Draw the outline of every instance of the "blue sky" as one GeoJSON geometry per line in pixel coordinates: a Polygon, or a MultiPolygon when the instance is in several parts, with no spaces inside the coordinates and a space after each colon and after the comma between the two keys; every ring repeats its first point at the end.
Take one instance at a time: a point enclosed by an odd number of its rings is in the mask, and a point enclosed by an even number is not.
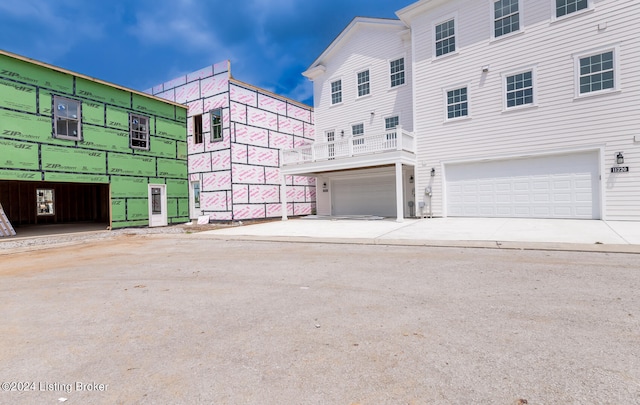
{"type": "Polygon", "coordinates": [[[0,49],[18,54],[86,75],[138,90],[144,90],[178,76],[227,59],[231,60],[232,74],[237,79],[308,104],[312,104],[312,84],[301,75],[355,16],[396,18],[395,11],[415,2],[411,0],[229,0],[1,0],[0,5],[0,49]]]}

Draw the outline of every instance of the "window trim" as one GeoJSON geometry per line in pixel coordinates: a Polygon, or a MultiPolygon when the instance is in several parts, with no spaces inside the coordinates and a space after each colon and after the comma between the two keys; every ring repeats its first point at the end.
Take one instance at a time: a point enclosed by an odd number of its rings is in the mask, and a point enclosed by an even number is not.
{"type": "Polygon", "coordinates": [[[212,143],[216,142],[220,142],[224,140],[223,121],[223,108],[215,108],[210,110],[209,114],[210,122],[210,140],[212,143]],[[215,111],[219,111],[219,123],[214,124],[215,111]],[[219,132],[217,137],[216,134],[217,132],[219,132]],[[220,131],[216,131],[217,128],[220,131]]]}
{"type": "Polygon", "coordinates": [[[359,99],[371,96],[371,69],[367,67],[367,68],[356,71],[356,99],[359,99]],[[367,72],[368,78],[367,82],[362,84],[359,83],[359,74],[366,72],[367,72]],[[367,87],[368,91],[366,94],[360,95],[360,86],[366,84],[367,84],[367,87]]]}
{"type": "Polygon", "coordinates": [[[551,6],[551,21],[560,21],[580,15],[595,10],[595,5],[593,0],[587,0],[587,7],[583,9],[561,16],[557,17],[557,9],[556,0],[550,0],[551,6]]]}
{"type": "Polygon", "coordinates": [[[407,85],[408,82],[407,77],[408,70],[407,69],[407,59],[405,54],[398,56],[387,60],[389,84],[389,90],[393,90],[407,85]],[[393,86],[392,76],[400,72],[392,73],[391,68],[391,63],[403,59],[403,68],[402,72],[403,74],[403,83],[393,86]]]}
{"type": "Polygon", "coordinates": [[[344,90],[343,81],[341,77],[339,78],[329,80],[330,107],[331,106],[336,106],[342,104],[344,101],[344,90]],[[339,82],[340,82],[340,88],[339,92],[340,96],[340,100],[338,102],[334,102],[334,97],[333,84],[339,82]]]}
{"type": "Polygon", "coordinates": [[[537,82],[537,65],[504,72],[501,74],[502,84],[503,112],[515,111],[529,108],[538,107],[537,82]],[[532,79],[532,92],[533,102],[525,104],[508,107],[507,92],[507,78],[513,76],[520,74],[526,73],[531,71],[532,79]]]}
{"type": "Polygon", "coordinates": [[[458,20],[458,14],[459,13],[455,12],[450,14],[443,16],[432,23],[432,29],[431,31],[433,36],[432,47],[432,59],[440,59],[459,54],[459,43],[458,20]],[[452,20],[454,21],[454,39],[455,47],[453,51],[439,55],[437,55],[437,44],[436,33],[437,27],[452,20]]]}
{"type": "Polygon", "coordinates": [[[53,122],[53,137],[57,139],[75,141],[83,141],[82,130],[82,101],[67,97],[54,94],[52,98],[53,122]],[[59,118],[57,104],[61,101],[77,103],[77,109],[76,118],[70,117],[60,117],[66,121],[77,122],[77,136],[58,134],[58,127],[57,122],[59,118]]]}
{"type": "Polygon", "coordinates": [[[517,0],[518,4],[519,25],[519,29],[496,37],[495,34],[495,24],[496,20],[495,15],[495,3],[500,0],[489,0],[490,4],[490,23],[491,37],[491,41],[497,41],[514,36],[521,34],[525,31],[523,23],[524,19],[523,0],[517,0]]]}
{"type": "Polygon", "coordinates": [[[459,83],[459,84],[447,86],[442,89],[444,102],[444,122],[451,122],[458,121],[467,120],[471,118],[470,97],[471,92],[470,91],[471,86],[467,83],[459,83]],[[463,116],[457,117],[449,118],[448,113],[448,109],[449,105],[448,100],[448,92],[462,89],[466,87],[467,95],[466,93],[467,99],[466,101],[467,105],[467,114],[463,116]]]}
{"type": "Polygon", "coordinates": [[[619,45],[614,45],[616,46],[602,47],[573,54],[574,60],[574,98],[579,99],[586,98],[606,94],[618,92],[620,91],[620,67],[619,63],[620,55],[620,49],[619,45]],[[580,93],[580,59],[606,53],[608,52],[613,52],[614,87],[612,88],[595,91],[584,93],[580,93]]]}
{"type": "Polygon", "coordinates": [[[131,149],[144,150],[150,150],[150,117],[136,113],[130,112],[129,115],[129,124],[130,146],[131,149]],[[145,127],[145,134],[144,132],[145,137],[142,141],[146,142],[146,147],[138,146],[133,145],[134,137],[134,131],[138,133],[142,131],[135,131],[133,127],[134,123],[133,122],[134,118],[139,118],[137,119],[144,118],[148,124],[145,127]]]}

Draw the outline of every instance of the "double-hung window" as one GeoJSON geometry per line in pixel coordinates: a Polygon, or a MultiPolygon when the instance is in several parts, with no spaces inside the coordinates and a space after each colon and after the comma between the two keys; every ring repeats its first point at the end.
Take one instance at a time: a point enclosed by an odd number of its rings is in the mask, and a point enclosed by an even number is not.
{"type": "Polygon", "coordinates": [[[212,110],[210,114],[211,139],[211,142],[218,142],[223,140],[222,119],[222,109],[217,108],[212,110]]]}
{"type": "Polygon", "coordinates": [[[467,87],[462,87],[464,88],[460,88],[447,91],[447,119],[453,119],[468,116],[468,92],[467,87]]]}
{"type": "Polygon", "coordinates": [[[331,104],[333,105],[338,104],[342,102],[342,87],[341,80],[339,80],[331,82],[331,104]]]}
{"type": "Polygon", "coordinates": [[[405,84],[405,67],[404,58],[400,58],[390,62],[390,72],[391,88],[395,87],[405,84]]]}
{"type": "Polygon", "coordinates": [[[134,114],[130,114],[130,148],[136,149],[149,150],[149,118],[144,116],[134,114]]]}
{"type": "Polygon", "coordinates": [[[497,38],[503,35],[518,31],[520,28],[520,19],[519,0],[499,0],[494,2],[494,37],[497,38]]]}
{"type": "Polygon", "coordinates": [[[593,93],[616,88],[615,73],[615,59],[614,50],[578,58],[579,62],[579,95],[593,93]]]}
{"type": "Polygon", "coordinates": [[[361,138],[364,134],[364,125],[363,123],[353,124],[352,127],[353,145],[363,145],[365,140],[361,138]],[[361,139],[356,139],[356,138],[360,138],[361,139]]]}
{"type": "Polygon", "coordinates": [[[506,101],[506,108],[510,108],[534,104],[534,95],[533,70],[512,75],[506,76],[505,81],[506,95],[505,93],[506,101]]]}
{"type": "Polygon", "coordinates": [[[56,138],[81,141],[81,125],[80,121],[81,113],[81,102],[79,101],[58,96],[54,96],[54,115],[55,129],[54,134],[56,138]]]}
{"type": "Polygon", "coordinates": [[[397,133],[396,129],[399,124],[399,116],[393,116],[391,117],[385,117],[385,138],[387,147],[396,147],[397,133]]]}
{"type": "Polygon", "coordinates": [[[581,10],[588,9],[589,5],[589,0],[555,0],[555,6],[556,18],[558,18],[577,12],[581,10]]]}
{"type": "Polygon", "coordinates": [[[358,97],[362,97],[370,94],[370,76],[369,69],[361,72],[357,73],[358,96],[358,97]]]}
{"type": "Polygon", "coordinates": [[[436,57],[438,57],[450,53],[455,52],[456,48],[455,31],[455,18],[436,25],[435,28],[435,41],[436,57]]]}

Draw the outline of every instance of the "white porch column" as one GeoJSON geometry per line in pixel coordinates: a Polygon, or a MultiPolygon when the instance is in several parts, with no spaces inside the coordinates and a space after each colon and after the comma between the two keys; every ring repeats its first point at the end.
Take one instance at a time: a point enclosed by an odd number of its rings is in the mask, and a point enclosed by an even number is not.
{"type": "Polygon", "coordinates": [[[284,221],[288,220],[287,211],[287,198],[286,179],[286,175],[282,174],[281,175],[281,186],[280,190],[281,204],[281,208],[282,220],[284,221]]]}
{"type": "Polygon", "coordinates": [[[396,185],[396,200],[397,218],[397,222],[403,222],[404,219],[403,212],[404,203],[403,198],[403,182],[402,163],[395,163],[396,185]]]}

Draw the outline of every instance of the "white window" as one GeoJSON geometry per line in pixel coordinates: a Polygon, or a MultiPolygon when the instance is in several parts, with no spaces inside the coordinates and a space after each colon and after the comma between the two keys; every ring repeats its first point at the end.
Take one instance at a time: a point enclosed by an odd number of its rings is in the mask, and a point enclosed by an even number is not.
{"type": "Polygon", "coordinates": [[[581,95],[606,91],[617,90],[615,50],[607,50],[609,51],[592,54],[576,56],[578,81],[578,94],[581,95]]]}
{"type": "Polygon", "coordinates": [[[396,147],[397,132],[395,130],[399,124],[399,116],[393,116],[391,117],[385,117],[385,141],[386,139],[385,147],[396,147]]]}
{"type": "Polygon", "coordinates": [[[203,142],[203,129],[202,114],[198,114],[193,116],[193,128],[194,144],[202,144],[203,142]]]}
{"type": "Polygon", "coordinates": [[[390,71],[391,87],[396,87],[405,84],[405,69],[404,58],[400,58],[390,62],[390,71]]]}
{"type": "Polygon", "coordinates": [[[358,93],[358,97],[362,97],[370,94],[370,76],[369,69],[361,72],[357,73],[358,93]]]}
{"type": "Polygon", "coordinates": [[[520,0],[499,0],[494,2],[494,37],[496,38],[510,33],[520,31],[520,6],[519,4],[520,0]]]}
{"type": "Polygon", "coordinates": [[[519,73],[505,76],[505,105],[507,109],[522,106],[534,104],[534,74],[533,70],[530,70],[519,73]]]}
{"type": "Polygon", "coordinates": [[[589,0],[554,0],[555,4],[555,13],[556,19],[579,11],[584,10],[589,8],[589,0]]]}
{"type": "Polygon", "coordinates": [[[130,147],[136,149],[149,150],[149,119],[148,117],[132,114],[130,114],[130,147]]]}
{"type": "Polygon", "coordinates": [[[387,131],[395,129],[399,124],[399,117],[397,116],[392,116],[394,117],[389,117],[385,118],[385,130],[387,131]]]}
{"type": "Polygon", "coordinates": [[[78,140],[82,140],[81,133],[80,116],[81,118],[81,102],[79,101],[58,96],[54,96],[54,136],[59,139],[78,140]]]}
{"type": "Polygon", "coordinates": [[[458,89],[449,90],[446,92],[447,102],[447,119],[453,119],[468,116],[469,111],[468,108],[468,92],[467,87],[457,88],[458,89]]]}
{"type": "Polygon", "coordinates": [[[341,80],[336,80],[338,81],[331,82],[331,104],[333,105],[338,104],[342,102],[342,89],[341,80]]]}
{"type": "Polygon", "coordinates": [[[436,57],[444,55],[450,53],[455,52],[456,48],[455,31],[455,18],[436,25],[435,28],[435,41],[436,57]]]}
{"type": "Polygon", "coordinates": [[[211,142],[218,142],[223,140],[222,119],[222,109],[213,109],[210,114],[211,138],[211,142]]]}

